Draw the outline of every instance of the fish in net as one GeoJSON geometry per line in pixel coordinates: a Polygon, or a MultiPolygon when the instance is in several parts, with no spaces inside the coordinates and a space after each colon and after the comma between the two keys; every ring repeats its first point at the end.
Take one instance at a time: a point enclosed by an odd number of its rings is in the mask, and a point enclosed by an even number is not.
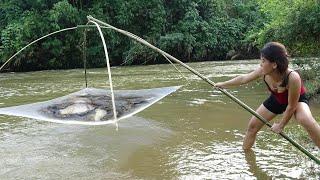
{"type": "MultiPolygon", "coordinates": [[[[59,123],[74,124],[99,125],[113,123],[114,118],[112,106],[111,94],[110,90],[91,88],[86,88],[77,92],[61,97],[47,101],[10,107],[0,108],[0,114],[18,116],[32,118],[40,120],[55,122],[59,123]]],[[[180,88],[180,86],[174,86],[172,87],[167,87],[150,89],[134,90],[118,90],[114,92],[117,120],[120,120],[131,116],[145,109],[166,96],[180,88]]]]}

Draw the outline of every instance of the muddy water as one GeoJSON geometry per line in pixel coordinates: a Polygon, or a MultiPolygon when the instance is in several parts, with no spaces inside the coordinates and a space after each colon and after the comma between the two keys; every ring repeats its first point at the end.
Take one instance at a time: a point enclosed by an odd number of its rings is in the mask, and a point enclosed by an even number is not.
{"type": "MultiPolygon", "coordinates": [[[[274,134],[265,128],[259,133],[256,144],[251,152],[244,153],[241,148],[243,138],[250,114],[219,92],[214,90],[208,85],[197,77],[182,69],[183,76],[175,71],[170,65],[154,65],[152,66],[118,67],[112,69],[114,89],[142,89],[169,86],[184,85],[181,89],[133,117],[120,121],[118,132],[114,125],[98,126],[89,126],[58,124],[24,118],[0,115],[0,179],[151,179],[270,179],[274,178],[307,179],[320,179],[320,171],[319,167],[282,138],[274,134]]],[[[63,71],[48,71],[25,73],[12,73],[0,74],[0,107],[29,103],[47,100],[71,93],[84,88],[83,70],[65,70],[63,71]]],[[[224,80],[250,71],[258,66],[258,61],[230,61],[228,62],[215,62],[193,63],[189,65],[215,82],[224,80]]],[[[268,94],[262,81],[257,81],[241,87],[228,90],[233,94],[254,109],[266,98],[268,94]]],[[[320,151],[310,142],[305,133],[293,119],[285,130],[291,137],[308,148],[315,156],[320,157],[320,151]]],[[[107,75],[105,69],[90,69],[88,76],[88,87],[106,88],[107,75]]],[[[314,115],[320,122],[320,105],[312,103],[311,108],[314,115]]]]}

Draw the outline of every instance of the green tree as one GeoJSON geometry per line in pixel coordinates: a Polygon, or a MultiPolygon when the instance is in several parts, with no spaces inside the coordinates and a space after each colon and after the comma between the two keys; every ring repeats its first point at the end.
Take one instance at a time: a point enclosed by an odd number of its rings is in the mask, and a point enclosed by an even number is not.
{"type": "MultiPolygon", "coordinates": [[[[261,46],[268,41],[280,41],[287,45],[294,55],[315,55],[319,53],[319,11],[319,2],[315,0],[299,0],[291,1],[269,0],[265,1],[259,0],[178,0],[174,1],[168,0],[133,0],[129,1],[121,0],[116,1],[112,0],[101,1],[97,0],[90,1],[80,0],[2,0],[0,4],[0,28],[1,32],[0,47],[0,63],[2,63],[21,48],[33,40],[56,30],[87,23],[86,15],[91,15],[108,23],[136,34],[185,62],[209,60],[223,60],[230,49],[241,53],[246,57],[255,57],[251,50],[261,46]]],[[[58,34],[38,43],[21,53],[9,67],[13,70],[30,70],[72,68],[81,67],[83,63],[81,58],[83,37],[83,29],[71,32],[58,34]]],[[[129,38],[107,28],[104,32],[112,65],[121,65],[161,63],[166,62],[162,56],[154,52],[147,47],[135,42],[129,38]]],[[[87,32],[87,47],[86,51],[89,67],[105,67],[104,53],[100,37],[95,28],[90,28],[87,32]]]]}
{"type": "Polygon", "coordinates": [[[261,1],[263,0],[258,0],[260,8],[260,12],[265,15],[265,23],[263,27],[257,28],[253,31],[247,34],[247,40],[255,43],[261,47],[267,42],[272,41],[279,41],[285,44],[289,48],[292,55],[297,56],[313,56],[318,55],[320,49],[318,45],[320,41],[319,35],[320,33],[320,21],[319,17],[320,13],[320,5],[319,1],[315,0],[306,0],[308,1],[301,0],[289,1],[273,0],[261,1]]]}

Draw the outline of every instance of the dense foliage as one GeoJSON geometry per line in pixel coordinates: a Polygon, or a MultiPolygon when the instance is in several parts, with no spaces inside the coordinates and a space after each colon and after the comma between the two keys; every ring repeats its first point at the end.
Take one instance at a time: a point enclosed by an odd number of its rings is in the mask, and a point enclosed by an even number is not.
{"type": "Polygon", "coordinates": [[[264,44],[265,42],[272,41],[279,41],[283,43],[288,47],[291,54],[298,56],[316,56],[320,54],[320,45],[319,47],[320,39],[320,0],[296,0],[292,1],[274,0],[258,0],[262,2],[260,2],[261,9],[260,9],[263,14],[267,15],[266,22],[265,26],[260,29],[256,29],[255,32],[249,33],[248,37],[247,39],[251,42],[255,42],[260,45],[264,44]]]}
{"type": "MultiPolygon", "coordinates": [[[[86,15],[91,15],[108,23],[136,34],[153,44],[185,62],[211,60],[223,60],[227,58],[248,58],[257,57],[257,50],[266,42],[273,40],[280,41],[289,47],[291,54],[302,56],[309,55],[314,56],[319,54],[320,28],[320,6],[317,0],[296,0],[292,1],[270,0],[140,0],[107,0],[103,1],[97,0],[88,1],[79,0],[3,0],[0,3],[0,64],[5,62],[12,55],[27,44],[40,37],[57,30],[87,23],[86,15]]],[[[41,41],[23,51],[7,68],[16,71],[22,71],[46,69],[52,69],[75,68],[83,66],[82,55],[84,51],[82,47],[84,41],[83,28],[55,35],[41,41]]],[[[165,62],[163,57],[144,46],[131,40],[124,36],[109,30],[104,30],[111,61],[113,65],[121,65],[161,63],[165,62]]],[[[87,32],[86,53],[89,67],[100,67],[105,65],[101,41],[95,29],[91,29],[87,32]]]]}

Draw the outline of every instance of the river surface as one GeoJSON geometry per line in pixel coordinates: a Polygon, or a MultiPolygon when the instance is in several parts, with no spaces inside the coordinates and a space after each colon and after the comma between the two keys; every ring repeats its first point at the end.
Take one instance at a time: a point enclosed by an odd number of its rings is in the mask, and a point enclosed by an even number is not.
{"type": "MultiPolygon", "coordinates": [[[[251,152],[245,153],[241,147],[247,124],[251,115],[245,110],[221,93],[213,89],[207,84],[196,76],[181,68],[181,75],[170,64],[162,65],[119,67],[112,68],[114,89],[143,89],[182,85],[179,90],[134,116],[120,121],[118,132],[115,125],[92,126],[59,124],[19,117],[0,115],[0,179],[320,179],[320,167],[281,137],[271,132],[268,128],[264,128],[259,132],[256,143],[251,152]]],[[[18,105],[48,100],[75,92],[85,87],[84,74],[82,69],[70,70],[48,71],[21,73],[8,73],[0,74],[0,107],[18,105]]],[[[234,61],[191,63],[189,65],[207,77],[215,82],[222,81],[240,74],[244,74],[259,66],[259,62],[255,60],[249,61],[234,61]]],[[[229,89],[231,93],[254,109],[269,95],[263,81],[257,81],[241,87],[229,89]]],[[[306,146],[310,152],[320,158],[320,152],[307,137],[307,133],[292,119],[285,130],[291,138],[306,146]],[[305,134],[296,135],[296,129],[305,134]]],[[[106,69],[89,69],[88,74],[88,86],[96,88],[108,88],[106,69]]],[[[311,109],[318,122],[320,118],[320,104],[311,103],[311,109]]]]}

